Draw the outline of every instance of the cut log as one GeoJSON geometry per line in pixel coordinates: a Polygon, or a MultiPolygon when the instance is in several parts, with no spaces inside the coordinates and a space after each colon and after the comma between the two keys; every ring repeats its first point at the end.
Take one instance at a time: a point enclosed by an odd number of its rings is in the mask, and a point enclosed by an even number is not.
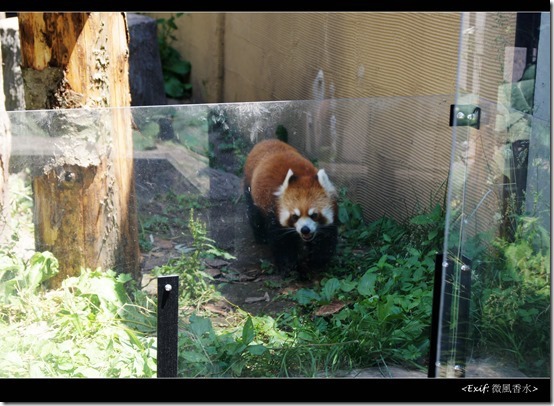
{"type": "Polygon", "coordinates": [[[136,281],[140,281],[140,260],[134,180],[132,132],[130,109],[89,109],[96,108],[130,106],[129,69],[129,38],[125,13],[22,13],[18,15],[26,109],[30,110],[41,109],[64,109],[50,120],[49,135],[62,145],[63,153],[46,164],[42,172],[33,178],[35,235],[37,251],[50,250],[60,261],[60,273],[50,281],[50,287],[58,287],[66,277],[78,275],[82,267],[130,273],[136,281]]]}

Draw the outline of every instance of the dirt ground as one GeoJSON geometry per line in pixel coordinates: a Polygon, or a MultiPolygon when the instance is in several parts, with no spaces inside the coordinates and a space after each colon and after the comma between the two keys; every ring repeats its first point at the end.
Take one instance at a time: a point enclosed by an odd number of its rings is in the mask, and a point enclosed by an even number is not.
{"type": "MultiPolygon", "coordinates": [[[[206,224],[209,238],[213,239],[217,247],[235,256],[235,260],[218,259],[206,261],[207,271],[213,278],[223,298],[216,302],[205,305],[206,309],[215,314],[211,322],[225,324],[226,319],[232,320],[232,314],[239,308],[254,315],[274,315],[291,307],[295,304],[280,296],[284,293],[293,291],[300,288],[313,286],[318,280],[317,276],[309,280],[298,280],[293,276],[286,278],[272,271],[267,265],[271,259],[271,254],[266,245],[256,243],[247,220],[245,202],[240,197],[240,178],[231,173],[203,168],[210,173],[210,205],[195,207],[195,214],[206,224]]],[[[167,215],[169,209],[166,202],[159,197],[170,192],[177,194],[198,193],[197,189],[166,159],[138,159],[135,166],[139,216],[167,215]]],[[[143,286],[145,290],[156,295],[157,285],[151,275],[152,268],[166,264],[171,258],[178,258],[181,254],[180,250],[190,242],[186,236],[186,221],[182,221],[160,234],[151,233],[152,250],[142,253],[143,286]]],[[[385,369],[377,368],[339,372],[339,376],[347,378],[388,377],[404,377],[423,378],[427,375],[420,371],[389,366],[385,369]]],[[[182,220],[189,220],[189,211],[182,214],[182,220]]]]}
{"type": "MultiPolygon", "coordinates": [[[[284,278],[266,266],[271,257],[268,247],[256,243],[247,220],[245,203],[241,196],[241,179],[231,172],[212,169],[202,165],[193,176],[183,177],[183,170],[179,171],[175,164],[154,154],[155,158],[143,157],[135,160],[136,184],[139,218],[145,218],[156,215],[178,217],[182,221],[175,221],[161,233],[150,233],[148,237],[152,243],[152,249],[142,253],[143,286],[146,290],[156,295],[156,284],[151,275],[152,268],[166,264],[170,259],[179,257],[183,248],[190,244],[187,231],[188,210],[181,213],[170,213],[169,203],[160,197],[170,192],[176,195],[197,195],[202,187],[201,182],[195,185],[192,181],[205,177],[209,188],[203,192],[208,198],[209,204],[195,206],[195,214],[206,224],[208,235],[218,248],[235,256],[234,260],[217,259],[206,261],[207,268],[224,299],[205,305],[214,315],[213,324],[224,323],[239,308],[254,315],[274,315],[294,305],[280,295],[317,283],[317,276],[307,281],[298,281],[294,277],[284,278]]],[[[466,377],[524,377],[522,373],[512,366],[493,360],[474,360],[468,361],[466,377]]],[[[371,368],[346,371],[338,376],[349,378],[427,378],[426,372],[391,366],[384,368],[371,368]]]]}
{"type": "MultiPolygon", "coordinates": [[[[278,296],[286,291],[312,285],[316,280],[298,282],[293,277],[285,279],[266,265],[272,260],[267,246],[255,243],[246,215],[245,203],[240,194],[240,178],[232,173],[205,168],[210,174],[209,204],[200,204],[194,208],[194,214],[206,225],[208,236],[218,248],[235,256],[234,260],[215,259],[206,261],[207,273],[211,275],[225,299],[217,304],[212,304],[210,310],[221,313],[228,313],[234,305],[255,315],[266,314],[276,314],[292,304],[278,296]]],[[[170,192],[178,195],[195,194],[199,192],[169,161],[161,159],[138,159],[135,166],[139,217],[156,216],[168,216],[170,202],[165,201],[161,196],[170,192]]],[[[148,237],[152,243],[152,250],[143,253],[142,269],[145,288],[154,293],[156,286],[150,280],[150,274],[153,268],[166,264],[170,259],[179,257],[183,247],[190,243],[186,222],[189,218],[190,211],[181,212],[181,222],[171,222],[172,226],[159,233],[150,233],[148,237]]]]}

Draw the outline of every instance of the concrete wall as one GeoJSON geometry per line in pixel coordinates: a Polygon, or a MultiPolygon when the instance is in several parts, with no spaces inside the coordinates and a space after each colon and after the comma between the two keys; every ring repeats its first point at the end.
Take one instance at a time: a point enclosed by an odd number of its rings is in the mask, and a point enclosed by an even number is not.
{"type": "MultiPolygon", "coordinates": [[[[372,13],[368,12],[294,13],[211,13],[191,12],[176,19],[178,30],[174,32],[177,39],[173,45],[192,65],[193,102],[239,102],[269,100],[310,99],[321,97],[361,97],[407,95],[452,94],[455,89],[460,13],[372,13]],[[317,88],[316,82],[323,73],[325,86],[317,88]]],[[[169,13],[147,13],[155,18],[168,18],[169,13]]]]}
{"type": "MultiPolygon", "coordinates": [[[[175,20],[178,29],[172,33],[177,39],[171,45],[180,52],[183,58],[189,60],[192,66],[191,77],[193,88],[193,103],[208,103],[223,102],[223,43],[225,27],[225,13],[186,13],[175,20]]],[[[166,19],[171,17],[172,13],[143,13],[154,18],[166,19]]]]}

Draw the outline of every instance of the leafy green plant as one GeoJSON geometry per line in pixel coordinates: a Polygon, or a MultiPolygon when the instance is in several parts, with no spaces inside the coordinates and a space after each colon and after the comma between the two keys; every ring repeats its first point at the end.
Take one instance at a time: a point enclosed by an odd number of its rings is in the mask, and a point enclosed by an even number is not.
{"type": "Polygon", "coordinates": [[[520,369],[531,376],[550,376],[550,316],[551,312],[550,297],[550,235],[539,222],[539,218],[523,215],[518,217],[515,238],[509,239],[498,237],[494,239],[485,255],[481,256],[479,271],[475,278],[474,293],[478,299],[476,308],[473,315],[476,346],[489,356],[493,354],[503,358],[509,353],[508,359],[516,362],[520,369]]]}
{"type": "Polygon", "coordinates": [[[189,82],[191,67],[190,61],[182,59],[181,54],[171,45],[176,39],[174,33],[178,28],[174,21],[185,13],[176,13],[167,18],[159,18],[156,20],[158,28],[158,43],[164,80],[164,87],[166,95],[172,98],[179,99],[190,96],[192,91],[192,84],[189,82]]]}
{"type": "Polygon", "coordinates": [[[188,227],[192,237],[192,248],[181,254],[180,257],[169,260],[167,264],[152,269],[152,276],[169,275],[175,274],[179,276],[179,295],[184,305],[194,305],[198,306],[210,301],[219,296],[213,284],[209,283],[214,280],[210,275],[205,272],[205,267],[203,259],[209,258],[220,257],[226,259],[234,259],[235,257],[228,253],[221,250],[214,245],[214,240],[208,237],[205,224],[194,216],[194,209],[191,207],[188,227]]]}
{"type": "Polygon", "coordinates": [[[160,195],[160,200],[165,203],[165,214],[172,216],[178,215],[190,209],[201,209],[210,207],[210,203],[208,198],[204,196],[187,193],[188,194],[177,194],[173,191],[169,191],[161,196],[160,195]]]}
{"type": "MultiPolygon", "coordinates": [[[[333,349],[334,356],[332,365],[317,365],[318,370],[377,365],[383,359],[396,364],[422,368],[422,359],[428,355],[435,252],[425,252],[410,243],[393,249],[391,243],[400,241],[406,235],[398,224],[389,220],[370,225],[360,225],[357,230],[358,240],[348,243],[357,247],[374,239],[376,229],[381,236],[381,243],[368,250],[361,250],[356,254],[349,250],[340,250],[335,267],[328,276],[322,279],[317,287],[300,289],[288,297],[298,303],[296,310],[300,319],[299,324],[295,319],[294,328],[311,325],[311,329],[301,334],[303,346],[317,344],[316,348],[333,349]],[[316,310],[334,304],[336,311],[329,313],[316,310]],[[310,324],[308,318],[314,320],[310,324]],[[322,342],[327,344],[321,348],[322,342]]],[[[329,361],[322,352],[318,357],[329,361]]]]}
{"type": "Polygon", "coordinates": [[[260,322],[263,318],[246,315],[242,328],[238,327],[230,331],[217,332],[214,328],[210,319],[193,314],[189,317],[189,321],[184,327],[184,331],[179,338],[179,363],[180,367],[179,376],[190,377],[226,377],[251,375],[255,376],[260,373],[268,372],[258,360],[268,353],[268,347],[256,339],[261,329],[260,322]],[[256,367],[261,365],[262,369],[256,367]]]}
{"type": "Polygon", "coordinates": [[[338,220],[345,230],[354,230],[358,228],[363,222],[363,215],[361,206],[359,204],[355,203],[347,197],[347,192],[346,188],[342,188],[339,190],[338,207],[338,220]]]}
{"type": "Polygon", "coordinates": [[[117,274],[110,270],[103,272],[99,270],[82,269],[80,276],[67,278],[60,289],[45,291],[41,284],[58,272],[58,261],[50,252],[37,253],[27,262],[15,262],[9,267],[4,266],[0,271],[0,371],[1,377],[150,377],[155,376],[156,368],[155,333],[155,308],[151,300],[137,292],[132,297],[127,294],[125,286],[132,278],[126,274],[117,274]]]}
{"type": "Polygon", "coordinates": [[[153,214],[153,215],[146,217],[141,220],[141,227],[146,231],[156,232],[159,233],[163,233],[168,231],[170,227],[170,220],[168,216],[157,214],[153,214]]]}

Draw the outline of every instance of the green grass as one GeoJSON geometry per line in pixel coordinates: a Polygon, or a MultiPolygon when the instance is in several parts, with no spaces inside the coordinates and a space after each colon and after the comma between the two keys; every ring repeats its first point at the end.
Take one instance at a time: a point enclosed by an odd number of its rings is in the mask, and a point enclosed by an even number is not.
{"type": "Polygon", "coordinates": [[[132,279],[127,275],[117,275],[112,271],[83,269],[80,276],[67,278],[60,289],[47,291],[42,288],[42,283],[58,272],[58,262],[49,252],[35,253],[28,263],[13,261],[10,267],[5,262],[0,272],[0,376],[24,378],[61,377],[155,377],[156,367],[156,323],[154,302],[136,290],[132,299],[126,292],[125,285],[132,279]]]}
{"type": "MultiPolygon", "coordinates": [[[[213,324],[213,315],[201,305],[222,298],[205,270],[203,259],[219,257],[232,261],[233,257],[218,248],[207,236],[205,225],[193,214],[198,202],[190,201],[188,227],[194,242],[190,250],[153,271],[154,275],[177,273],[180,277],[180,318],[178,346],[178,377],[297,377],[334,376],[356,368],[399,366],[425,371],[429,347],[435,253],[440,252],[444,227],[442,207],[434,202],[403,223],[386,217],[368,223],[362,221],[361,208],[342,194],[340,204],[341,225],[338,252],[329,269],[315,285],[285,294],[280,298],[292,301],[295,305],[275,315],[253,315],[236,306],[225,324],[213,324]]],[[[0,376],[8,377],[156,377],[156,297],[149,296],[137,287],[128,275],[100,269],[82,269],[80,276],[66,279],[59,290],[46,290],[43,283],[57,273],[58,261],[48,252],[37,252],[27,258],[15,254],[18,229],[12,234],[12,243],[3,246],[0,255],[0,376]]],[[[496,240],[486,251],[485,271],[475,282],[473,324],[476,351],[502,356],[508,350],[520,368],[531,375],[544,373],[548,366],[550,337],[549,311],[549,235],[531,218],[522,221],[515,242],[496,240]]],[[[22,193],[12,211],[29,216],[31,208],[22,193]]],[[[149,219],[152,227],[163,227],[164,221],[149,219]]],[[[182,204],[186,203],[178,196],[167,196],[182,204]]]]}

